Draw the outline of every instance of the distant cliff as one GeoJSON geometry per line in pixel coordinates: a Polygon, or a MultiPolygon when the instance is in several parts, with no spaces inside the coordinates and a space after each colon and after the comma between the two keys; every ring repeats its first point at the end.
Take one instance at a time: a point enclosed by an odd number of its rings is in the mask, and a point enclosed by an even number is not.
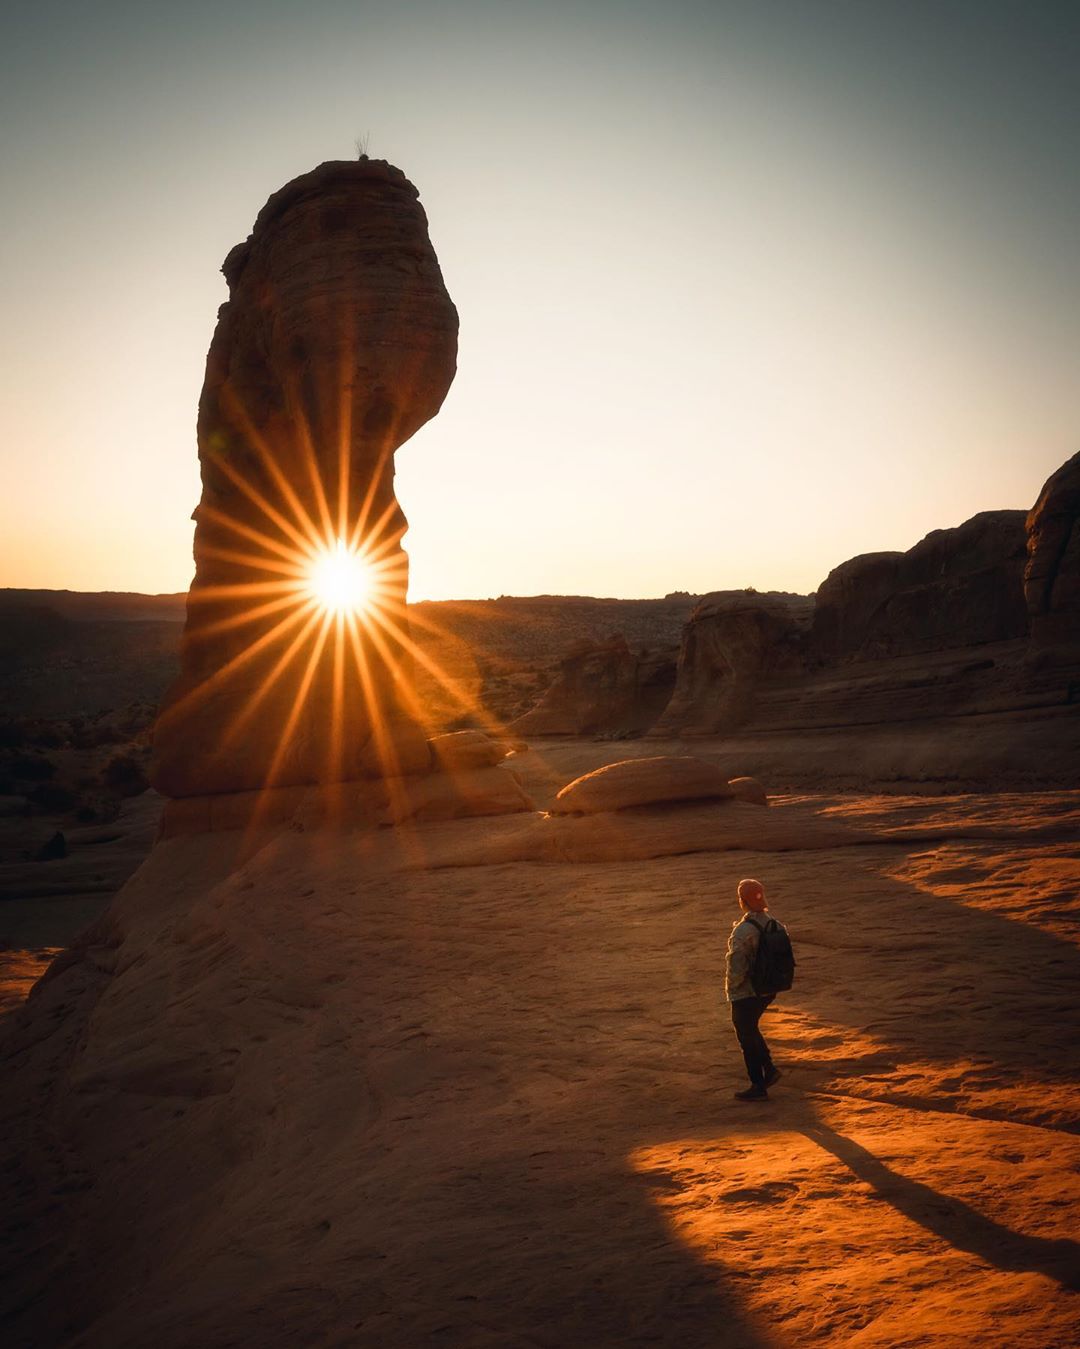
{"type": "MultiPolygon", "coordinates": [[[[744,756],[736,766],[749,772],[769,768],[779,780],[922,781],[1080,782],[1080,454],[1051,476],[1033,510],[982,512],[959,526],[934,531],[908,551],[867,554],[837,565],[814,596],[748,590],[715,592],[697,602],[683,630],[672,696],[644,730],[655,738],[722,737],[744,756]]],[[[602,646],[566,653],[555,681],[535,709],[515,723],[524,734],[620,734],[628,728],[627,694],[644,653],[602,646]]],[[[629,733],[639,733],[646,719],[639,713],[629,733]]]]}

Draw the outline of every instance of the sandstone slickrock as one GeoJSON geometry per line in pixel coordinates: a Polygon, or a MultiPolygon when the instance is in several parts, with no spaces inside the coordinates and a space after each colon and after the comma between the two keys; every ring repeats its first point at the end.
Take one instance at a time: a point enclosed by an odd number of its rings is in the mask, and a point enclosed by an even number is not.
{"type": "Polygon", "coordinates": [[[677,649],[644,649],[634,653],[621,633],[599,642],[582,641],[573,645],[560,660],[557,676],[536,706],[511,724],[511,729],[525,735],[601,735],[619,738],[640,734],[656,721],[668,701],[675,684],[677,649]]]}
{"type": "Polygon", "coordinates": [[[731,798],[733,793],[724,774],[712,763],[689,756],[655,756],[625,760],[604,766],[574,780],[559,791],[552,807],[553,814],[593,814],[652,804],[681,801],[731,798]]]}
{"type": "Polygon", "coordinates": [[[1080,456],[1078,452],[1048,479],[1027,520],[1027,563],[1024,575],[1024,590],[1034,638],[1041,643],[1080,641],[1080,456]]]}
{"type": "Polygon", "coordinates": [[[167,796],[180,797],[429,769],[430,757],[400,689],[408,679],[408,635],[404,607],[408,566],[399,541],[406,524],[394,493],[394,451],[439,410],[455,373],[458,319],[441,277],[417,191],[399,170],[384,161],[327,162],[271,195],[247,240],[231,250],[222,267],[229,287],[209,352],[197,423],[203,494],[195,513],[195,576],[189,593],[181,675],[168,698],[156,732],[154,783],[167,796]],[[357,623],[355,648],[344,623],[313,611],[305,580],[306,561],[319,547],[354,541],[378,555],[380,623],[357,623]]]}

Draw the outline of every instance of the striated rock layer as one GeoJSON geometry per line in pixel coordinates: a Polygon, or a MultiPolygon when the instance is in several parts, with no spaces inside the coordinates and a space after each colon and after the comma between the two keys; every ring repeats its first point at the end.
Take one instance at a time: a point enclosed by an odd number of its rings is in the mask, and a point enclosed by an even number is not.
{"type": "Polygon", "coordinates": [[[655,722],[669,700],[675,684],[677,648],[631,650],[621,633],[604,641],[594,642],[583,640],[573,645],[559,661],[556,678],[537,705],[511,724],[509,730],[524,736],[563,735],[600,735],[613,738],[637,736],[655,722]]]}
{"type": "Polygon", "coordinates": [[[860,781],[923,778],[982,780],[999,769],[1017,779],[1076,781],[1075,757],[1080,739],[1080,455],[1051,476],[1032,511],[984,511],[956,528],[934,531],[907,552],[876,553],[851,559],[833,570],[813,597],[735,592],[707,596],[695,609],[684,632],[674,695],[649,734],[656,737],[725,735],[742,762],[759,763],[782,781],[803,781],[816,754],[823,779],[860,781]],[[912,752],[899,753],[897,735],[904,737],[912,752]]]}
{"type": "Polygon", "coordinates": [[[197,422],[203,493],[195,513],[195,575],[189,595],[180,679],[171,691],[156,733],[155,785],[168,796],[180,797],[428,771],[430,754],[408,706],[407,562],[399,540],[407,526],[394,493],[394,451],[439,410],[455,373],[458,319],[442,279],[417,191],[399,170],[384,161],[327,162],[271,195],[247,240],[230,251],[223,268],[231,297],[222,307],[209,353],[197,422]],[[360,621],[319,609],[307,581],[312,562],[340,541],[366,553],[376,569],[374,600],[360,621]]]}
{"type": "Polygon", "coordinates": [[[835,568],[817,590],[809,656],[816,664],[849,659],[888,658],[1024,638],[1029,627],[1021,582],[1026,554],[1025,512],[1015,511],[981,512],[956,528],[935,530],[906,552],[879,553],[854,558],[835,568]]]}

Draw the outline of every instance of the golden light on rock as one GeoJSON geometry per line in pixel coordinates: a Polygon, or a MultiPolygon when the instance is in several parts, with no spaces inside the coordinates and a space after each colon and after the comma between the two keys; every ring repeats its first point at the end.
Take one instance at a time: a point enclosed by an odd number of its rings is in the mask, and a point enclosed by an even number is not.
{"type": "Polygon", "coordinates": [[[336,614],[363,614],[372,602],[376,586],[376,571],[374,563],[360,550],[351,548],[340,536],[333,545],[319,551],[309,565],[307,588],[310,595],[325,612],[336,614]]]}

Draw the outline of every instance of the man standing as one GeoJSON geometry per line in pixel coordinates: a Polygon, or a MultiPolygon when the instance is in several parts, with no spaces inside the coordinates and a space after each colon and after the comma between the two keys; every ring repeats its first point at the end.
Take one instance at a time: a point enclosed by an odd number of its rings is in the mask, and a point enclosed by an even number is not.
{"type": "Polygon", "coordinates": [[[741,915],[734,923],[727,947],[725,989],[737,1038],[742,1050],[751,1086],[735,1093],[736,1099],[747,1101],[768,1099],[768,1088],[780,1080],[781,1074],[773,1064],[769,1049],[759,1029],[760,1018],[773,999],[772,992],[762,997],[755,993],[751,977],[762,932],[770,917],[762,884],[756,879],[743,879],[737,889],[741,915]]]}

